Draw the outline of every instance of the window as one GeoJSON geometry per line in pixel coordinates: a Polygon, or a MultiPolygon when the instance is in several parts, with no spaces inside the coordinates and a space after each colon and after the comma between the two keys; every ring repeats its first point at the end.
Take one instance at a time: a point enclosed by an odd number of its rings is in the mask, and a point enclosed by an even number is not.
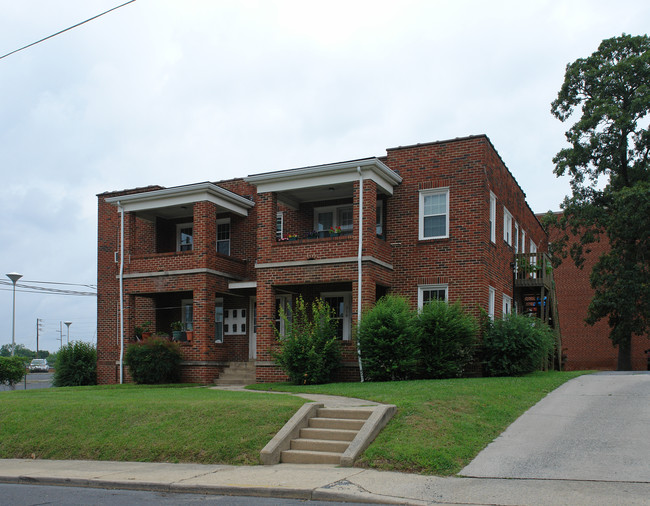
{"type": "Polygon", "coordinates": [[[276,219],[276,239],[281,239],[283,235],[283,219],[284,213],[282,212],[277,212],[276,219]]]}
{"type": "Polygon", "coordinates": [[[384,221],[383,212],[384,206],[382,200],[377,201],[376,216],[376,235],[379,237],[383,237],[383,223],[384,221]]]}
{"type": "Polygon", "coordinates": [[[419,197],[419,240],[428,239],[445,238],[449,236],[448,232],[449,222],[449,208],[448,203],[449,189],[437,189],[431,190],[421,191],[419,197]]]}
{"type": "Polygon", "coordinates": [[[491,242],[496,243],[496,196],[490,191],[490,207],[489,211],[490,221],[490,238],[491,242]]]}
{"type": "Polygon", "coordinates": [[[217,220],[217,229],[216,248],[218,253],[225,255],[230,255],[230,219],[228,218],[217,220]]]}
{"type": "Polygon", "coordinates": [[[333,227],[341,227],[342,234],[351,234],[354,228],[353,219],[353,206],[346,205],[348,206],[334,206],[315,208],[314,211],[314,229],[318,232],[328,232],[333,227]]]}
{"type": "Polygon", "coordinates": [[[183,299],[181,302],[181,310],[182,312],[181,319],[185,331],[193,331],[193,299],[183,299]]]}
{"type": "Polygon", "coordinates": [[[513,221],[512,216],[504,205],[504,232],[503,239],[508,245],[512,245],[512,223],[513,221]]]}
{"type": "Polygon", "coordinates": [[[223,302],[223,298],[217,298],[215,304],[215,343],[223,343],[224,329],[224,317],[223,302]]]}
{"type": "Polygon", "coordinates": [[[328,293],[321,293],[321,297],[325,303],[334,309],[334,315],[333,319],[336,323],[337,333],[338,338],[346,341],[350,340],[351,330],[351,292],[330,292],[328,293]]]}
{"type": "Polygon", "coordinates": [[[422,308],[426,304],[434,300],[438,300],[447,301],[448,297],[448,284],[441,284],[439,285],[422,285],[418,286],[418,308],[422,308]]]}
{"type": "Polygon", "coordinates": [[[281,335],[285,335],[285,324],[284,320],[280,316],[280,310],[281,308],[289,321],[291,321],[291,295],[276,295],[275,320],[276,328],[281,335]]]}
{"type": "Polygon", "coordinates": [[[224,310],[224,335],[240,335],[246,333],[246,309],[242,308],[236,309],[224,310]]]}
{"type": "Polygon", "coordinates": [[[521,232],[521,253],[525,253],[526,247],[525,249],[526,243],[526,234],[522,227],[521,232]]]}
{"type": "Polygon", "coordinates": [[[514,229],[515,230],[514,237],[514,252],[517,253],[519,252],[519,226],[517,222],[515,222],[514,229]]]}
{"type": "Polygon", "coordinates": [[[494,320],[495,312],[495,296],[496,292],[494,288],[490,286],[489,289],[488,311],[488,315],[491,320],[494,320]]]}
{"type": "Polygon", "coordinates": [[[177,224],[177,244],[176,251],[191,251],[193,248],[193,223],[186,223],[184,224],[177,224]]]}
{"type": "Polygon", "coordinates": [[[512,311],[512,298],[504,294],[503,297],[503,314],[504,316],[510,314],[512,311]]]}
{"type": "Polygon", "coordinates": [[[530,260],[531,266],[535,267],[535,270],[532,272],[531,277],[533,278],[537,278],[537,272],[536,268],[537,264],[537,256],[533,254],[537,253],[537,247],[535,243],[534,243],[531,238],[530,243],[530,253],[534,255],[530,255],[530,260]]]}

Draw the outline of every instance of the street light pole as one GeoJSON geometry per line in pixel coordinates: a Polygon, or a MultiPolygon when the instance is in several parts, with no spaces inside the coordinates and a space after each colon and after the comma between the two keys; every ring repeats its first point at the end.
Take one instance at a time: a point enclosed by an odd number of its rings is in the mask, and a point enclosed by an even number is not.
{"type": "Polygon", "coordinates": [[[67,343],[69,346],[69,333],[70,325],[73,323],[70,321],[65,321],[64,323],[67,327],[67,343]]]}
{"type": "Polygon", "coordinates": [[[15,346],[15,297],[16,283],[23,275],[13,272],[5,275],[12,281],[13,285],[13,299],[12,322],[12,345],[11,356],[14,356],[15,346]]]}

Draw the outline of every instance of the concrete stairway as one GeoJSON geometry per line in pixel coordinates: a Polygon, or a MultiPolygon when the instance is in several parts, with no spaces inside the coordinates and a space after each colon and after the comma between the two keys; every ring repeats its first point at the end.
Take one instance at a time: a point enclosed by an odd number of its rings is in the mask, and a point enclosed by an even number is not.
{"type": "Polygon", "coordinates": [[[214,384],[219,386],[236,385],[248,385],[256,383],[256,370],[254,361],[248,362],[230,362],[229,364],[219,376],[219,378],[214,380],[214,384]]]}
{"type": "Polygon", "coordinates": [[[290,440],[290,449],[281,452],[280,462],[285,463],[334,464],[339,465],[343,455],[373,412],[373,408],[318,408],[317,416],[309,418],[307,427],[300,429],[298,438],[290,440]]]}

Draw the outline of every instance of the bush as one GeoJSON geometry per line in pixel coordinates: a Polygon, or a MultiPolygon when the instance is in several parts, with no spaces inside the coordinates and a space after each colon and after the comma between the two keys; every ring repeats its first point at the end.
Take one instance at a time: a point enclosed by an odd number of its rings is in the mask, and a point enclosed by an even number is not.
{"type": "Polygon", "coordinates": [[[4,384],[11,387],[22,380],[26,373],[25,363],[23,357],[13,356],[15,357],[0,357],[0,384],[4,384]]]}
{"type": "Polygon", "coordinates": [[[529,373],[539,369],[552,351],[554,347],[554,336],[552,330],[545,324],[537,318],[522,315],[512,314],[492,323],[487,330],[483,338],[484,357],[483,362],[485,374],[491,376],[517,376],[529,373]]]}
{"type": "Polygon", "coordinates": [[[56,387],[74,386],[93,385],[97,384],[97,354],[95,346],[89,343],[75,341],[62,347],[57,354],[53,384],[56,387]]]}
{"type": "Polygon", "coordinates": [[[179,382],[181,354],[179,345],[164,338],[154,336],[141,342],[135,343],[128,346],[125,355],[125,362],[134,381],[140,384],[158,384],[179,382]]]}
{"type": "Polygon", "coordinates": [[[339,341],[336,335],[336,322],[333,318],[333,309],[320,299],[316,299],[311,306],[311,320],[308,315],[307,307],[301,296],[296,299],[295,310],[291,318],[280,309],[280,316],[284,322],[285,332],[283,337],[276,328],[276,333],[278,344],[272,351],[272,355],[277,364],[288,376],[291,382],[295,384],[318,384],[330,381],[334,372],[341,364],[341,353],[339,341]]]}
{"type": "Polygon", "coordinates": [[[415,313],[411,309],[405,298],[392,295],[388,295],[381,298],[363,317],[359,325],[357,337],[360,342],[364,379],[371,381],[384,381],[409,379],[416,375],[418,356],[417,336],[413,321],[415,313]]]}
{"type": "Polygon", "coordinates": [[[478,328],[477,321],[463,310],[459,302],[452,304],[435,300],[424,306],[415,321],[418,329],[420,354],[420,375],[426,379],[453,378],[463,376],[467,365],[472,361],[474,353],[478,328]]]}

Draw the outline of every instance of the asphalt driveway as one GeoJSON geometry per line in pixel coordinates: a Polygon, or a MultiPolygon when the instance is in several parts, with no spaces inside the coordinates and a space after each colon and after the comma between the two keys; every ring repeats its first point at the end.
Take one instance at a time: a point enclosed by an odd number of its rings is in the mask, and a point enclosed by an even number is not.
{"type": "Polygon", "coordinates": [[[474,459],[460,474],[467,477],[614,481],[650,483],[650,372],[602,372],[574,378],[547,396],[518,419],[474,459]]]}

